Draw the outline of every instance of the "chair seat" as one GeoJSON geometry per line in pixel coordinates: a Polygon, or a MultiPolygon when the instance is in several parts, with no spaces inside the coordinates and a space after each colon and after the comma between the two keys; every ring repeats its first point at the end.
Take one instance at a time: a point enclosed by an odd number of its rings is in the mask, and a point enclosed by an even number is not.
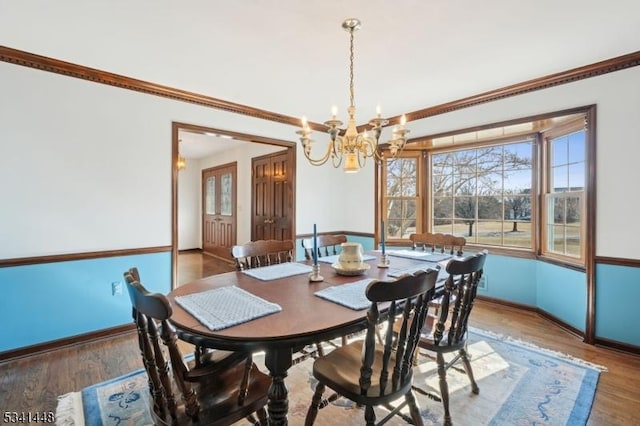
{"type": "Polygon", "coordinates": [[[248,360],[251,354],[246,352],[241,352],[217,350],[209,351],[201,357],[201,365],[197,366],[194,359],[188,362],[189,371],[185,375],[184,380],[191,382],[197,382],[202,377],[217,373],[233,367],[238,364],[245,364],[248,360]]]}
{"type": "Polygon", "coordinates": [[[434,344],[434,337],[432,333],[426,334],[422,334],[419,341],[418,345],[420,348],[428,350],[434,352],[444,352],[442,353],[452,352],[464,348],[466,345],[466,338],[457,343],[447,344],[449,330],[444,330],[442,338],[440,344],[434,344]]]}
{"type": "MultiPolygon", "coordinates": [[[[239,388],[238,384],[244,375],[245,366],[241,363],[220,374],[211,376],[194,384],[193,388],[199,397],[200,408],[198,417],[199,424],[211,426],[229,425],[245,418],[248,412],[254,412],[267,403],[267,394],[271,381],[270,377],[253,365],[247,388],[247,394],[239,404],[239,388]]],[[[185,406],[181,405],[178,410],[178,424],[191,424],[191,420],[184,411],[185,406]]]]}
{"type": "MultiPolygon", "coordinates": [[[[366,395],[361,395],[361,390],[359,382],[362,363],[362,350],[363,342],[358,340],[336,349],[315,361],[313,367],[313,375],[339,394],[357,403],[376,404],[388,402],[387,395],[392,392],[402,394],[407,392],[411,388],[412,370],[408,370],[408,375],[396,388],[392,388],[391,371],[389,373],[389,379],[383,391],[375,378],[379,377],[382,370],[383,348],[378,345],[375,350],[375,357],[372,376],[374,379],[366,395]]],[[[392,352],[389,365],[395,365],[395,352],[392,352]]]]}

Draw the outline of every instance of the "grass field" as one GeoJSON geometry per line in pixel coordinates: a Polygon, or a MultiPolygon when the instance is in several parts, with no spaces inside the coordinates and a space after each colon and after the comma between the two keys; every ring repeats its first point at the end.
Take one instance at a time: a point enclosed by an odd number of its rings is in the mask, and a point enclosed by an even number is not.
{"type": "MultiPolygon", "coordinates": [[[[531,248],[532,242],[532,224],[528,221],[523,221],[517,222],[517,231],[513,232],[514,222],[481,221],[473,224],[472,233],[474,235],[469,236],[469,225],[461,222],[452,224],[440,225],[433,226],[433,232],[444,233],[451,233],[458,236],[462,236],[466,238],[468,243],[474,243],[486,245],[492,245],[523,248],[531,248]]],[[[558,237],[554,239],[553,246],[554,252],[564,253],[566,241],[566,254],[580,256],[580,228],[578,223],[571,226],[564,227],[560,226],[555,229],[555,232],[558,237]],[[565,239],[563,232],[568,232],[565,239]]]]}

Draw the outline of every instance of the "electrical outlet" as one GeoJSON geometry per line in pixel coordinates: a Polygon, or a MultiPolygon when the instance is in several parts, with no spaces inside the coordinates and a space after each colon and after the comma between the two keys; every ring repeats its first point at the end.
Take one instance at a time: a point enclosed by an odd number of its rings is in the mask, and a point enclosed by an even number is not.
{"type": "Polygon", "coordinates": [[[478,284],[478,289],[485,290],[486,292],[488,285],[488,278],[486,274],[483,274],[478,284]]]}
{"type": "Polygon", "coordinates": [[[122,295],[123,293],[122,283],[118,281],[119,282],[112,282],[112,295],[114,296],[118,295],[122,295]]]}

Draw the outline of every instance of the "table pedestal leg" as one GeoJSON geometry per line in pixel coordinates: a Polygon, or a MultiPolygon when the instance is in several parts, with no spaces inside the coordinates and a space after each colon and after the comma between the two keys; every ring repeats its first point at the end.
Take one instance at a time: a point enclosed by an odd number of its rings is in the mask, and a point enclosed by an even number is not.
{"type": "Polygon", "coordinates": [[[291,349],[275,349],[267,351],[265,355],[265,365],[269,370],[272,381],[268,394],[268,403],[269,425],[288,425],[287,417],[288,409],[288,392],[284,380],[287,375],[287,370],[292,366],[292,356],[291,349]]]}

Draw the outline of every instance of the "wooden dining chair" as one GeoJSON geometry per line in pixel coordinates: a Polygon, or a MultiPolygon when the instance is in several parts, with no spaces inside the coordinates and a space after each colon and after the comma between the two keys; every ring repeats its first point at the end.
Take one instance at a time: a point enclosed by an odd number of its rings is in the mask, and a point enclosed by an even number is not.
{"type": "MultiPolygon", "coordinates": [[[[463,256],[463,251],[466,244],[466,239],[463,237],[459,237],[452,234],[435,233],[425,232],[425,233],[415,234],[417,233],[411,234],[409,238],[412,242],[412,246],[413,250],[419,250],[440,254],[447,254],[459,256],[463,256]]],[[[431,303],[436,309],[436,314],[441,302],[441,297],[436,297],[431,303]]]]}
{"type": "Polygon", "coordinates": [[[365,420],[367,425],[374,425],[376,418],[373,407],[382,405],[392,411],[378,424],[382,424],[399,412],[405,405],[409,405],[411,421],[418,426],[423,424],[412,390],[413,364],[419,336],[428,308],[428,302],[433,295],[438,270],[419,271],[412,275],[405,275],[394,281],[373,281],[367,286],[366,296],[371,302],[367,315],[367,326],[364,340],[355,341],[336,349],[315,361],[313,367],[313,375],[318,381],[305,421],[305,425],[313,425],[319,410],[335,397],[323,399],[324,388],[329,387],[337,394],[365,407],[365,420]],[[383,344],[376,344],[376,331],[381,314],[380,304],[391,303],[383,314],[389,330],[393,329],[396,322],[400,322],[400,332],[395,340],[392,333],[387,333],[383,344]],[[404,396],[404,402],[396,407],[391,407],[392,402],[404,396]]]}
{"type": "Polygon", "coordinates": [[[439,379],[440,395],[434,395],[418,388],[413,388],[417,391],[443,403],[445,425],[452,425],[449,403],[449,396],[446,375],[448,370],[460,360],[469,379],[473,394],[479,394],[479,388],[475,380],[467,351],[468,323],[476,295],[477,287],[483,273],[484,266],[487,256],[486,250],[478,254],[461,259],[452,259],[447,265],[446,269],[450,277],[445,281],[439,314],[434,318],[428,318],[423,327],[418,346],[430,352],[435,352],[439,379]],[[445,363],[444,354],[456,352],[455,358],[445,363]]]}
{"type": "Polygon", "coordinates": [[[435,233],[426,232],[424,233],[414,233],[409,236],[414,250],[420,249],[423,251],[429,251],[433,253],[447,253],[453,255],[462,256],[466,240],[464,237],[459,237],[451,234],[435,233]]]}
{"type": "Polygon", "coordinates": [[[144,366],[148,376],[149,390],[153,400],[153,414],[156,419],[156,424],[171,424],[176,425],[197,422],[208,425],[229,425],[246,417],[253,425],[267,425],[266,412],[267,394],[271,381],[268,376],[260,371],[251,360],[240,362],[227,362],[222,369],[220,364],[206,363],[199,367],[193,361],[186,363],[178,347],[175,329],[169,321],[172,314],[171,306],[165,295],[148,292],[132,273],[126,272],[125,279],[132,306],[132,314],[138,331],[139,345],[144,366]],[[168,362],[160,342],[161,340],[170,355],[168,362]],[[181,399],[177,399],[174,393],[174,385],[178,389],[181,399]]]}
{"type": "MultiPolygon", "coordinates": [[[[293,261],[294,242],[291,240],[258,240],[239,245],[232,246],[232,255],[235,261],[236,269],[240,271],[266,266],[293,261]]],[[[298,347],[295,351],[298,355],[293,360],[294,365],[299,363],[311,357],[316,357],[322,353],[322,347],[319,341],[317,345],[298,347]]]]}
{"type": "MultiPolygon", "coordinates": [[[[346,235],[341,234],[337,235],[318,235],[316,244],[318,257],[340,254],[338,249],[342,244],[348,241],[346,235]]],[[[313,256],[313,239],[311,238],[301,240],[302,246],[304,250],[305,260],[312,260],[313,256]]]]}
{"type": "MultiPolygon", "coordinates": [[[[339,246],[341,248],[341,244],[347,242],[347,236],[342,234],[334,235],[318,235],[316,243],[318,257],[322,257],[340,254],[339,246]]],[[[313,239],[311,238],[301,240],[302,246],[304,250],[305,260],[313,260],[313,239]]],[[[348,340],[348,336],[342,336],[342,345],[346,344],[348,340]]],[[[330,344],[335,345],[330,342],[330,344]]]]}
{"type": "MultiPolygon", "coordinates": [[[[247,363],[250,367],[252,360],[252,354],[248,352],[216,350],[209,349],[195,344],[194,349],[194,361],[196,368],[191,370],[185,380],[192,381],[199,376],[215,373],[223,370],[236,363],[247,363]]],[[[124,278],[127,283],[135,281],[141,283],[140,273],[136,267],[133,267],[124,273],[124,278]]]]}
{"type": "Polygon", "coordinates": [[[231,253],[235,261],[236,269],[240,271],[253,268],[275,264],[293,261],[294,242],[291,240],[256,240],[244,244],[232,246],[231,253]]]}

